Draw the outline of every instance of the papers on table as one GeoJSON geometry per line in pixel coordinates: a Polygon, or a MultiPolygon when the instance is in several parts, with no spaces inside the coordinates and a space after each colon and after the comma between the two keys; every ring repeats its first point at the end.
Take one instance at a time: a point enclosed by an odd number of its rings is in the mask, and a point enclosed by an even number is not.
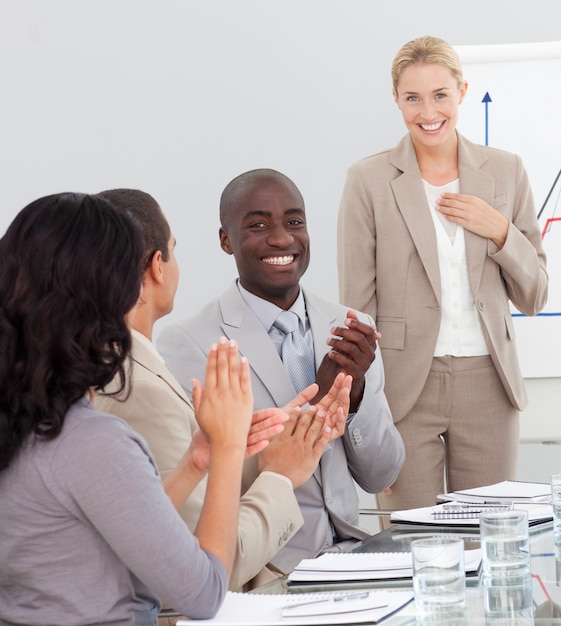
{"type": "Polygon", "coordinates": [[[224,626],[282,626],[287,625],[302,626],[307,625],[356,624],[375,624],[404,607],[413,600],[413,591],[409,590],[374,590],[355,592],[330,592],[287,595],[227,592],[224,603],[215,617],[208,620],[179,620],[176,626],[192,626],[196,624],[214,624],[224,626]]]}
{"type": "MultiPolygon", "coordinates": [[[[423,525],[479,527],[479,514],[485,510],[501,510],[500,507],[491,507],[486,505],[466,506],[462,509],[451,510],[445,502],[431,507],[424,507],[392,512],[390,518],[392,522],[403,524],[419,524],[423,525]]],[[[552,506],[548,504],[520,503],[513,503],[511,508],[526,510],[528,514],[529,525],[533,526],[544,523],[551,522],[553,518],[552,506]]]]}
{"type": "Polygon", "coordinates": [[[540,483],[517,481],[503,481],[495,484],[438,495],[438,501],[457,501],[483,504],[507,502],[520,503],[551,503],[551,486],[547,483],[540,483]]]}
{"type": "Polygon", "coordinates": [[[435,506],[397,511],[391,514],[391,521],[397,523],[405,523],[429,525],[437,525],[478,526],[480,513],[490,510],[499,510],[511,508],[528,510],[529,524],[533,526],[551,521],[553,517],[551,502],[551,489],[549,484],[517,481],[503,481],[498,483],[439,495],[438,499],[442,503],[435,506]]]}
{"type": "Polygon", "coordinates": [[[296,581],[300,582],[307,581],[318,582],[349,580],[378,580],[390,578],[410,578],[412,574],[412,558],[410,552],[385,552],[381,553],[326,553],[318,557],[309,559],[303,559],[288,576],[288,582],[296,581]]]}
{"type": "MultiPolygon", "coordinates": [[[[412,559],[411,552],[383,552],[381,553],[326,553],[316,558],[302,560],[292,573],[288,574],[288,584],[295,583],[320,583],[351,581],[371,581],[405,579],[412,579],[412,559]]],[[[477,572],[481,559],[481,549],[465,550],[465,566],[466,572],[477,572]]]]}

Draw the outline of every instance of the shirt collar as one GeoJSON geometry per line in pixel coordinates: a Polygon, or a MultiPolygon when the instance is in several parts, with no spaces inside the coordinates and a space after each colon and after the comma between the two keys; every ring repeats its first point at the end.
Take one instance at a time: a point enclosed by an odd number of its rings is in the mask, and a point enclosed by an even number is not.
{"type": "MultiPolygon", "coordinates": [[[[244,288],[238,279],[237,284],[240,294],[246,303],[267,331],[268,333],[272,326],[283,309],[272,303],[251,293],[244,288]]],[[[301,287],[298,296],[296,300],[289,310],[295,313],[300,320],[301,328],[305,329],[307,324],[307,318],[305,302],[301,287]]]]}
{"type": "Polygon", "coordinates": [[[152,342],[145,336],[141,333],[135,330],[136,329],[131,329],[131,334],[135,339],[137,341],[146,347],[150,352],[154,356],[161,362],[164,363],[164,360],[157,350],[152,342]]]}

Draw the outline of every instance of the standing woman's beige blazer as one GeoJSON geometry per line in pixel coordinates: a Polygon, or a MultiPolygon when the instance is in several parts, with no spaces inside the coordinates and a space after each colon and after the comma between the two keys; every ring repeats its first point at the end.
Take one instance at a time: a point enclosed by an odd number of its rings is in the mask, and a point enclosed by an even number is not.
{"type": "MultiPolygon", "coordinates": [[[[417,401],[429,373],[440,324],[440,279],[435,231],[411,139],[407,134],[394,149],[363,159],[350,167],[341,202],[338,227],[338,264],[341,303],[368,313],[374,318],[382,335],[380,343],[386,375],[385,389],[395,423],[405,416],[417,401]]],[[[527,397],[519,365],[509,300],[523,313],[534,316],[546,303],[548,282],[545,257],[533,199],[526,172],[519,157],[507,152],[474,144],[458,134],[460,193],[479,196],[510,220],[506,243],[501,250],[491,241],[465,230],[465,242],[470,284],[490,355],[513,406],[521,410],[527,405],[527,397]]]]}

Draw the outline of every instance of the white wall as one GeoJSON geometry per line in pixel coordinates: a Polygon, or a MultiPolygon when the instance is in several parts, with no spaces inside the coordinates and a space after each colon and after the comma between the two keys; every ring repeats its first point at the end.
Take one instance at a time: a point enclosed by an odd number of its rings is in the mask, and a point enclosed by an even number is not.
{"type": "MultiPolygon", "coordinates": [[[[0,234],[21,207],[42,194],[70,190],[92,192],[118,186],[138,187],[153,194],[165,210],[177,238],[182,280],[173,317],[186,315],[222,290],[236,276],[233,261],[219,250],[217,208],[220,192],[231,178],[252,167],[274,167],[294,178],[306,199],[312,243],[312,263],[304,281],[325,297],[337,299],[335,249],[337,208],[347,166],[359,158],[395,144],[405,130],[392,100],[389,68],[395,52],[407,40],[426,33],[440,36],[457,45],[552,41],[560,38],[561,8],[560,0],[471,0],[454,9],[439,0],[387,2],[377,0],[161,0],[0,0],[0,74],[2,78],[0,166],[4,196],[0,219],[0,234]]],[[[547,97],[547,83],[538,97],[547,97]]],[[[559,406],[559,392],[552,396],[559,406]]]]}

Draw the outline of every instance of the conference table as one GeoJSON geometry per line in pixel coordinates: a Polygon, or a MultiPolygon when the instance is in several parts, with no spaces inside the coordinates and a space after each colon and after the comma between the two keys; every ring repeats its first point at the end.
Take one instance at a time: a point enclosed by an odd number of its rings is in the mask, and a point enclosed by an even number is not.
{"type": "MultiPolygon", "coordinates": [[[[464,611],[437,616],[423,617],[417,615],[414,601],[397,613],[382,622],[388,626],[411,626],[415,624],[435,624],[455,626],[483,625],[489,626],[561,624],[561,545],[555,545],[551,522],[530,527],[531,574],[523,577],[514,577],[508,580],[490,580],[480,575],[466,578],[466,607],[464,611]]],[[[366,539],[355,546],[352,552],[385,552],[410,551],[411,540],[427,536],[442,535],[460,537],[464,540],[466,550],[480,548],[478,527],[471,527],[401,524],[394,524],[389,528],[366,539]]],[[[306,591],[324,591],[378,588],[412,587],[412,580],[400,580],[389,583],[380,581],[374,583],[369,581],[320,584],[316,583],[306,587],[306,591]]],[[[251,593],[295,594],[302,590],[295,591],[293,586],[289,587],[286,575],[257,589],[251,593]]]]}

